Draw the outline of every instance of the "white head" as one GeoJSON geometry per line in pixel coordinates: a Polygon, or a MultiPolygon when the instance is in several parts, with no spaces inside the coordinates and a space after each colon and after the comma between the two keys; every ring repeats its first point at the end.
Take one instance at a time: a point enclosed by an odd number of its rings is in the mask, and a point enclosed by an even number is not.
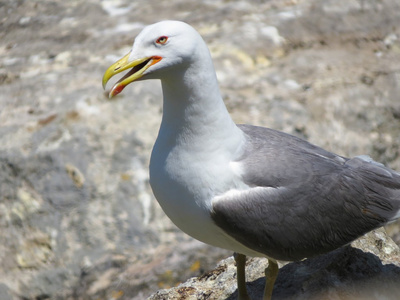
{"type": "Polygon", "coordinates": [[[183,22],[177,21],[162,21],[145,27],[136,38],[131,51],[126,55],[107,69],[103,78],[103,86],[105,86],[109,79],[115,75],[123,71],[131,68],[131,70],[114,85],[110,92],[110,98],[120,93],[124,87],[136,80],[153,79],[161,79],[165,71],[177,70],[186,68],[195,61],[200,61],[205,52],[209,56],[207,48],[200,35],[189,25],[183,22]]]}

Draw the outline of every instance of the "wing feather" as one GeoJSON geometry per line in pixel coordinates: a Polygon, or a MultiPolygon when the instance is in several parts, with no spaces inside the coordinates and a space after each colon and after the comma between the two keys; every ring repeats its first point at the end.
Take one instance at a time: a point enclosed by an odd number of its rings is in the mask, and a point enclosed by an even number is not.
{"type": "Polygon", "coordinates": [[[216,224],[245,246],[279,260],[297,260],[328,252],[349,243],[364,234],[400,216],[400,174],[363,157],[349,159],[333,154],[295,137],[273,130],[259,127],[239,126],[248,136],[245,154],[238,160],[243,170],[243,179],[251,188],[247,190],[218,196],[214,199],[212,217],[216,224]]]}

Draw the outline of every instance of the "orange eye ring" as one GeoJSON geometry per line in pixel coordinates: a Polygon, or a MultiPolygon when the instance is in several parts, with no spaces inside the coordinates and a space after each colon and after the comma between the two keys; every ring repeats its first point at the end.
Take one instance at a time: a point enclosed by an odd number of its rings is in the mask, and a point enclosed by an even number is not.
{"type": "Polygon", "coordinates": [[[157,44],[164,44],[168,41],[168,37],[166,36],[160,36],[156,41],[157,44]]]}

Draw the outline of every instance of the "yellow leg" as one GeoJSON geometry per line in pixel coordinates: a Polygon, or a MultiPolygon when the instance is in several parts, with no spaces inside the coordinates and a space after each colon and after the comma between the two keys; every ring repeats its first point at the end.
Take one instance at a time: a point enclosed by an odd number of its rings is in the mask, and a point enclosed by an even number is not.
{"type": "Polygon", "coordinates": [[[271,300],[274,286],[278,274],[279,268],[277,262],[268,259],[268,267],[265,269],[266,283],[264,291],[263,300],[271,300]]]}
{"type": "Polygon", "coordinates": [[[237,277],[238,295],[238,299],[241,300],[251,300],[247,292],[246,285],[245,268],[246,260],[246,256],[235,252],[233,256],[235,260],[237,269],[237,277]]]}

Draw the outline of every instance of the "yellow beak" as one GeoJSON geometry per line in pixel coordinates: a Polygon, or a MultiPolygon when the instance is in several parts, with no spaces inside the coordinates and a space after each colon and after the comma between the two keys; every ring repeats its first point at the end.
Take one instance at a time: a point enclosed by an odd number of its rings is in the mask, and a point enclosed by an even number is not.
{"type": "Polygon", "coordinates": [[[112,88],[109,94],[109,99],[120,93],[129,84],[138,79],[142,77],[144,72],[151,66],[159,62],[163,58],[158,56],[142,58],[129,62],[130,51],[129,53],[116,62],[108,68],[104,74],[102,82],[104,88],[109,80],[115,75],[130,68],[132,68],[129,72],[120,79],[112,88]]]}

